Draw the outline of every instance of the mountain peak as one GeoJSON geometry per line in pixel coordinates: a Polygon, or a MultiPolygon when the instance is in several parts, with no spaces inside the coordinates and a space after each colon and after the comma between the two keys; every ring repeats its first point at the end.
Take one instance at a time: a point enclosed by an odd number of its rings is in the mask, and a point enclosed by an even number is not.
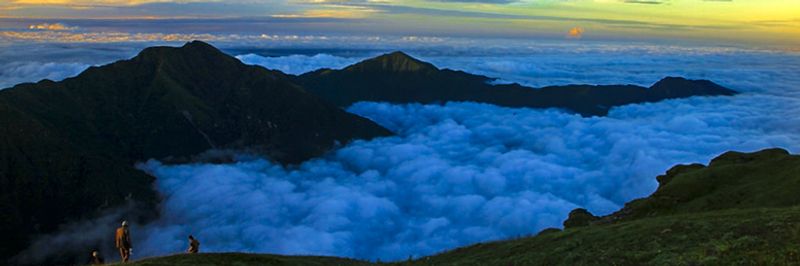
{"type": "Polygon", "coordinates": [[[383,57],[390,58],[388,59],[395,60],[408,60],[419,61],[406,53],[401,51],[395,51],[393,52],[384,54],[378,57],[378,58],[383,57]]]}
{"type": "MultiPolygon", "coordinates": [[[[135,168],[133,163],[153,158],[169,162],[193,162],[208,157],[206,151],[219,149],[259,154],[281,164],[296,164],[325,153],[340,143],[391,135],[391,132],[368,119],[347,112],[309,93],[280,73],[245,64],[207,44],[194,41],[179,47],[149,47],[134,58],[88,69],[77,76],[56,82],[27,83],[24,88],[3,90],[0,95],[0,183],[2,212],[0,222],[0,265],[32,243],[32,235],[53,233],[60,224],[78,217],[88,217],[98,210],[111,210],[135,200],[137,208],[124,216],[138,219],[155,211],[159,195],[152,189],[154,177],[135,168]],[[34,180],[30,182],[6,182],[6,180],[34,180]]],[[[69,260],[73,254],[67,251],[53,258],[69,260]]],[[[227,155],[217,153],[212,159],[227,160],[227,155]]],[[[75,263],[55,261],[47,264],[70,265],[75,263]]]]}
{"type": "Polygon", "coordinates": [[[401,51],[396,51],[390,53],[384,54],[374,58],[368,59],[354,65],[348,67],[344,70],[363,72],[379,71],[402,72],[414,72],[439,70],[434,65],[417,59],[401,51]]]}
{"type": "MultiPolygon", "coordinates": [[[[159,46],[146,48],[130,60],[118,62],[120,66],[125,65],[130,73],[152,74],[161,75],[166,75],[173,79],[179,78],[191,83],[199,83],[215,84],[221,80],[240,74],[247,66],[234,57],[229,55],[205,42],[197,41],[190,41],[179,47],[159,46]]],[[[263,77],[272,76],[274,73],[266,73],[263,77]]],[[[218,85],[217,89],[225,89],[218,85]]]]}
{"type": "Polygon", "coordinates": [[[671,76],[662,79],[651,86],[648,92],[652,96],[665,99],[670,98],[681,98],[696,95],[700,96],[705,95],[735,95],[737,92],[724,87],[709,80],[694,80],[678,77],[671,76]]]}
{"type": "Polygon", "coordinates": [[[663,78],[652,85],[652,87],[656,87],[671,86],[684,84],[689,84],[693,81],[687,79],[683,77],[672,76],[668,76],[668,77],[663,78]]]}
{"type": "Polygon", "coordinates": [[[189,53],[194,53],[206,55],[222,55],[228,57],[229,56],[217,48],[205,42],[196,40],[185,43],[182,47],[177,48],[178,51],[189,53]]]}
{"type": "Polygon", "coordinates": [[[188,42],[181,47],[181,48],[185,49],[189,49],[198,50],[196,49],[205,50],[209,50],[218,51],[218,49],[207,43],[202,41],[197,40],[193,40],[193,41],[188,42]]]}
{"type": "Polygon", "coordinates": [[[205,42],[195,40],[187,43],[180,47],[158,46],[145,48],[137,56],[137,58],[148,60],[170,60],[179,58],[192,61],[197,59],[230,61],[231,57],[215,47],[205,42]]]}

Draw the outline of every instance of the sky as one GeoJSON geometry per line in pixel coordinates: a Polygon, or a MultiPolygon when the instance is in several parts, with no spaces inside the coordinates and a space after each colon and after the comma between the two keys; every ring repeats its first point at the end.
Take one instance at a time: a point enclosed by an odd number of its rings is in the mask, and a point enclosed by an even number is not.
{"type": "Polygon", "coordinates": [[[550,39],[622,41],[654,41],[672,43],[705,43],[796,50],[800,47],[800,1],[791,0],[414,0],[100,0],[1,0],[0,5],[0,41],[72,42],[162,41],[200,39],[222,41],[271,41],[260,37],[295,36],[415,36],[438,37],[550,39]]]}

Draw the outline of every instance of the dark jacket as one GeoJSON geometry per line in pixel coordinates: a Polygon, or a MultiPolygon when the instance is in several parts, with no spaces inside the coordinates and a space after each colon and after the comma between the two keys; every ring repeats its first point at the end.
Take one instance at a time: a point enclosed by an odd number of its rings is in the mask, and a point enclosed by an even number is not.
{"type": "Polygon", "coordinates": [[[198,253],[199,251],[199,245],[200,245],[199,241],[195,239],[191,239],[189,249],[186,251],[189,253],[198,253]]]}

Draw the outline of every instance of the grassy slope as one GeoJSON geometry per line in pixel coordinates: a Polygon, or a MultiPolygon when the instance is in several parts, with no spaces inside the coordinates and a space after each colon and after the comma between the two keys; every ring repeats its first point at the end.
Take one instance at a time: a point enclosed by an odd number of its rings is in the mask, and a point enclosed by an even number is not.
{"type": "MultiPolygon", "coordinates": [[[[414,261],[411,265],[719,265],[783,265],[800,263],[800,207],[738,210],[727,210],[696,214],[685,214],[639,220],[608,225],[583,227],[521,239],[478,244],[414,261]]],[[[141,260],[131,265],[370,265],[369,263],[324,257],[290,257],[267,255],[227,254],[201,254],[201,256],[181,255],[141,260]]],[[[394,265],[408,265],[403,262],[394,265]]]]}
{"type": "Polygon", "coordinates": [[[261,265],[265,266],[282,265],[315,266],[346,266],[369,265],[368,263],[360,261],[348,259],[332,257],[314,256],[286,256],[262,254],[230,253],[204,253],[199,254],[185,254],[139,260],[128,264],[110,264],[114,265],[151,266],[168,265],[183,266],[230,265],[234,266],[239,265],[261,265]]]}
{"type": "Polygon", "coordinates": [[[800,263],[798,252],[800,248],[800,207],[786,208],[731,210],[648,218],[615,224],[575,228],[528,238],[474,245],[416,261],[415,265],[643,265],[780,265],[800,263]]]}
{"type": "MultiPolygon", "coordinates": [[[[677,166],[658,178],[660,185],[658,190],[649,197],[630,202],[621,210],[592,222],[587,226],[567,228],[563,231],[551,230],[534,237],[472,245],[410,262],[401,262],[393,265],[667,265],[800,265],[800,160],[800,156],[790,155],[784,150],[770,149],[754,153],[729,152],[713,160],[709,166],[697,165],[677,166]]],[[[196,256],[182,256],[150,259],[134,265],[183,265],[177,262],[196,265],[316,265],[337,265],[331,258],[309,257],[282,257],[266,255],[219,254],[208,257],[196,256]],[[275,260],[269,264],[257,260],[262,258],[275,260]]]]}
{"type": "Polygon", "coordinates": [[[781,149],[768,149],[753,153],[728,152],[713,159],[707,167],[697,164],[675,166],[664,175],[657,177],[659,184],[658,190],[648,197],[629,202],[623,209],[603,219],[608,222],[674,214],[710,211],[714,210],[796,206],[800,204],[800,156],[792,155],[781,149]]]}

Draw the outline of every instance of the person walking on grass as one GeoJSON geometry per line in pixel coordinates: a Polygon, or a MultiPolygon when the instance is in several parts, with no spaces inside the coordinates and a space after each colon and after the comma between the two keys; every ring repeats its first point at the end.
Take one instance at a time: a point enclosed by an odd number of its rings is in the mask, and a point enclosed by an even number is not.
{"type": "Polygon", "coordinates": [[[191,235],[188,236],[189,242],[189,248],[187,249],[187,253],[192,254],[198,253],[200,244],[198,240],[197,240],[191,235]]]}
{"type": "Polygon", "coordinates": [[[128,227],[128,222],[123,220],[121,227],[117,228],[116,233],[115,242],[116,246],[119,250],[122,261],[124,263],[129,261],[132,251],[132,247],[130,233],[128,227]]]}

